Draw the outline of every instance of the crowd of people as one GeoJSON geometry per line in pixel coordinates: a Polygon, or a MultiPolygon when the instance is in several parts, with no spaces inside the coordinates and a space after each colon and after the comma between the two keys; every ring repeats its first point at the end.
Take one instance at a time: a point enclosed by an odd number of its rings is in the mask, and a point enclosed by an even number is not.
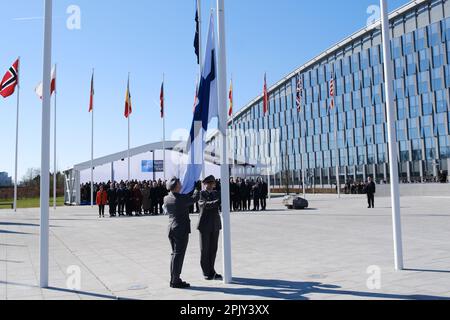
{"type": "MultiPolygon", "coordinates": [[[[134,180],[129,182],[122,181],[118,182],[95,183],[93,186],[93,203],[99,207],[99,217],[104,217],[106,206],[109,206],[109,217],[153,215],[161,215],[165,214],[163,207],[164,199],[169,193],[166,186],[167,181],[160,180],[155,181],[138,181],[134,180]]],[[[230,178],[230,209],[235,212],[254,211],[265,211],[267,207],[268,185],[262,178],[252,179],[230,178]]],[[[91,183],[81,184],[81,204],[87,205],[91,205],[91,183]]],[[[198,201],[190,207],[190,213],[199,213],[200,210],[198,201]]],[[[215,191],[220,193],[221,189],[221,181],[218,179],[215,184],[215,191]]],[[[198,192],[203,188],[200,180],[195,187],[198,192]]]]}
{"type": "MultiPolygon", "coordinates": [[[[168,194],[166,187],[166,183],[161,180],[156,181],[136,181],[126,182],[122,181],[119,183],[110,181],[106,183],[98,184],[94,184],[93,192],[94,196],[94,203],[99,206],[99,216],[104,217],[105,208],[108,204],[110,217],[125,216],[160,215],[164,213],[163,208],[164,197],[168,194]]],[[[91,184],[83,184],[81,187],[81,202],[84,204],[91,204],[91,184]]]]}

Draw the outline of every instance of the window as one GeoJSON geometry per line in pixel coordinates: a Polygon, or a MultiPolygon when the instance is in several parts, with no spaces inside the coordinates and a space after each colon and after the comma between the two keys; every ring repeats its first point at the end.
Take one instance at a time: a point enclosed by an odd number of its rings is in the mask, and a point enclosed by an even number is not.
{"type": "Polygon", "coordinates": [[[413,96],[409,97],[409,102],[410,118],[414,118],[419,116],[420,114],[419,104],[419,100],[418,96],[413,96]]]}
{"type": "Polygon", "coordinates": [[[409,119],[408,122],[408,131],[409,139],[418,139],[420,138],[418,124],[418,118],[413,118],[415,119],[409,119]]]}
{"type": "Polygon", "coordinates": [[[421,118],[421,133],[423,138],[428,138],[433,136],[433,127],[432,116],[425,116],[421,118]]]}
{"type": "Polygon", "coordinates": [[[438,136],[442,136],[447,135],[447,122],[446,113],[437,113],[435,117],[435,135],[438,136]]]}
{"type": "Polygon", "coordinates": [[[407,75],[414,75],[417,71],[416,61],[415,54],[408,54],[406,57],[406,63],[407,75]]]}
{"type": "Polygon", "coordinates": [[[431,115],[433,111],[433,104],[432,93],[426,93],[422,95],[422,105],[423,109],[422,114],[425,115],[431,115]]]}
{"type": "Polygon", "coordinates": [[[380,124],[375,126],[375,143],[380,144],[385,142],[384,139],[384,125],[382,124],[380,124]]]}
{"type": "Polygon", "coordinates": [[[402,56],[402,38],[396,38],[391,41],[392,45],[392,55],[393,59],[396,59],[402,56]]]}
{"type": "Polygon", "coordinates": [[[426,29],[424,28],[420,28],[415,31],[415,38],[416,48],[417,50],[421,50],[427,47],[428,46],[426,33],[426,29]]]}
{"type": "Polygon", "coordinates": [[[378,144],[377,147],[378,159],[378,163],[380,164],[387,163],[387,158],[385,146],[384,144],[378,144]]]}
{"type": "Polygon", "coordinates": [[[443,136],[439,137],[439,155],[440,159],[449,159],[450,157],[450,140],[448,136],[443,136]]]}
{"type": "Polygon", "coordinates": [[[414,38],[412,33],[408,33],[403,36],[403,44],[404,54],[410,54],[414,52],[414,38]]]}
{"type": "Polygon", "coordinates": [[[431,73],[432,81],[431,79],[432,89],[434,91],[440,90],[444,87],[442,74],[441,72],[441,68],[435,68],[437,69],[433,69],[431,73]]]}
{"type": "Polygon", "coordinates": [[[436,152],[434,138],[429,138],[425,139],[425,156],[426,160],[430,161],[431,160],[435,160],[436,158],[436,152]]]}
{"type": "Polygon", "coordinates": [[[402,120],[401,121],[397,121],[396,124],[397,141],[403,141],[407,140],[406,137],[406,121],[402,120]]]}
{"type": "Polygon", "coordinates": [[[350,112],[346,112],[346,119],[347,129],[353,129],[354,127],[355,120],[354,113],[353,111],[348,111],[350,112]]]}
{"type": "Polygon", "coordinates": [[[404,99],[400,99],[398,100],[397,101],[397,120],[403,120],[407,118],[408,114],[407,115],[407,110],[405,106],[405,101],[404,99]]]}
{"type": "Polygon", "coordinates": [[[439,113],[448,111],[447,110],[447,104],[446,91],[444,90],[440,90],[435,92],[436,98],[436,111],[439,113]]]}
{"type": "Polygon", "coordinates": [[[381,104],[376,104],[375,107],[375,120],[376,124],[381,124],[385,122],[384,111],[384,106],[381,104]]]}
{"type": "Polygon", "coordinates": [[[399,79],[394,80],[394,87],[395,99],[400,99],[404,98],[404,82],[403,78],[399,79]]]}
{"type": "Polygon", "coordinates": [[[357,149],[357,153],[358,165],[362,165],[366,164],[365,157],[366,159],[366,149],[363,147],[358,147],[357,149]]]}
{"type": "Polygon", "coordinates": [[[428,71],[430,67],[430,61],[428,55],[428,49],[424,49],[420,51],[419,52],[419,67],[421,72],[426,71],[428,71]]]}
{"type": "Polygon", "coordinates": [[[418,82],[419,94],[421,94],[425,93],[429,91],[429,73],[430,72],[427,71],[419,73],[418,78],[418,82]]]}
{"type": "Polygon", "coordinates": [[[406,76],[406,92],[407,96],[412,96],[417,94],[416,85],[416,75],[406,76]]]}
{"type": "Polygon", "coordinates": [[[360,69],[360,57],[359,53],[357,53],[353,55],[351,59],[352,67],[352,72],[355,73],[359,71],[360,69]]]}
{"type": "Polygon", "coordinates": [[[364,132],[365,130],[365,141],[367,145],[370,145],[374,143],[374,138],[373,127],[371,126],[366,126],[364,132]]]}
{"type": "Polygon", "coordinates": [[[409,151],[408,142],[406,141],[400,141],[399,145],[400,147],[400,160],[401,162],[405,162],[409,161],[410,156],[409,155],[409,151]]]}
{"type": "Polygon", "coordinates": [[[436,68],[441,67],[444,63],[444,51],[441,44],[439,44],[432,47],[433,63],[433,67],[436,68]]]}
{"type": "Polygon", "coordinates": [[[378,65],[373,68],[373,83],[374,85],[378,85],[378,84],[382,83],[383,77],[382,65],[378,65]]]}
{"type": "Polygon", "coordinates": [[[361,69],[364,70],[368,68],[369,68],[370,64],[370,60],[368,50],[363,50],[360,55],[361,65],[361,69]]]}
{"type": "Polygon", "coordinates": [[[377,66],[381,63],[380,56],[380,46],[378,45],[371,48],[370,47],[371,57],[371,63],[372,67],[377,66]]]}
{"type": "Polygon", "coordinates": [[[441,29],[440,22],[436,22],[428,27],[429,41],[430,45],[433,46],[438,44],[442,42],[441,35],[441,29]]]}
{"type": "Polygon", "coordinates": [[[403,60],[402,58],[398,58],[394,60],[395,74],[395,78],[398,79],[403,77],[404,75],[404,67],[403,60]]]}
{"type": "Polygon", "coordinates": [[[355,131],[355,143],[358,147],[359,146],[363,145],[364,142],[363,137],[363,129],[361,128],[356,128],[355,131]]]}
{"type": "Polygon", "coordinates": [[[372,84],[372,71],[369,67],[369,69],[365,69],[363,72],[363,87],[366,88],[370,87],[372,84]]]}
{"type": "Polygon", "coordinates": [[[422,145],[421,140],[417,139],[413,140],[412,141],[412,161],[421,161],[422,159],[422,145]]]}
{"type": "Polygon", "coordinates": [[[361,107],[361,93],[358,89],[358,91],[354,91],[352,94],[352,98],[353,108],[356,109],[357,109],[361,107]]]}

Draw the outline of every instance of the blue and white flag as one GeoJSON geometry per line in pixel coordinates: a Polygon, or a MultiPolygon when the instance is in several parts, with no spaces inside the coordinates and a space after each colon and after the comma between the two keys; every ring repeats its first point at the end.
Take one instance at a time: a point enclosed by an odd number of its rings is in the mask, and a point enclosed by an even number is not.
{"type": "Polygon", "coordinates": [[[210,122],[213,118],[218,117],[218,102],[217,79],[217,71],[215,41],[215,32],[214,15],[211,14],[206,50],[202,73],[199,87],[197,104],[194,111],[194,117],[187,146],[188,156],[188,160],[186,172],[182,181],[183,187],[181,193],[187,194],[193,191],[195,187],[195,183],[200,179],[204,163],[205,137],[210,122]]]}

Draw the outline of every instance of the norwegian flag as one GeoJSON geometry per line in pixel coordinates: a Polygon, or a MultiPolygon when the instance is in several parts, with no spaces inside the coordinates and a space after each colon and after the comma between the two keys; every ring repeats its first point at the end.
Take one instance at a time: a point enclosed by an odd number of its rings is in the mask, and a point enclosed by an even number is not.
{"type": "Polygon", "coordinates": [[[297,83],[296,100],[297,109],[300,113],[301,109],[301,106],[303,98],[303,80],[300,74],[298,76],[297,83]]]}
{"type": "Polygon", "coordinates": [[[6,98],[12,95],[15,91],[15,89],[19,82],[19,59],[17,59],[12,66],[6,73],[4,76],[0,85],[0,95],[4,98],[6,98]]]}
{"type": "Polygon", "coordinates": [[[331,77],[329,84],[329,93],[331,101],[330,102],[330,109],[333,110],[335,106],[335,100],[334,102],[335,94],[335,85],[334,72],[333,74],[332,72],[331,77]]]}

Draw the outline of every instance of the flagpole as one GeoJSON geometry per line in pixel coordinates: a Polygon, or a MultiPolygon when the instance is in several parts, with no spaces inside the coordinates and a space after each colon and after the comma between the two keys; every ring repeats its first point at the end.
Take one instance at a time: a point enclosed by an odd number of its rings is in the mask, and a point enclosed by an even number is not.
{"type": "MultiPolygon", "coordinates": [[[[199,66],[200,78],[199,83],[200,85],[203,73],[203,51],[202,30],[202,15],[201,0],[197,0],[197,5],[198,15],[199,23],[198,21],[199,27],[199,31],[198,29],[199,35],[199,62],[200,60],[199,66]]],[[[202,179],[206,179],[206,172],[204,154],[202,157],[202,179]]]]}
{"type": "MultiPolygon", "coordinates": [[[[57,89],[55,84],[54,101],[54,166],[53,187],[53,206],[55,211],[57,207],[56,197],[57,195],[57,163],[56,165],[57,157],[57,89]]],[[[56,63],[55,66],[55,76],[56,78],[57,67],[56,63]]]]}
{"type": "Polygon", "coordinates": [[[387,121],[389,144],[389,155],[391,194],[392,208],[393,231],[395,262],[395,269],[399,271],[404,269],[402,236],[401,215],[399,183],[398,164],[395,131],[395,115],[393,93],[393,86],[392,82],[393,76],[393,68],[390,49],[390,32],[387,1],[385,0],[380,0],[381,12],[382,12],[381,23],[382,31],[385,80],[386,105],[387,111],[387,121]]]}
{"type": "Polygon", "coordinates": [[[15,173],[14,194],[14,211],[17,212],[17,208],[18,188],[18,155],[19,133],[19,119],[20,113],[19,109],[20,105],[20,70],[21,68],[20,63],[20,58],[21,60],[20,56],[18,59],[19,63],[18,62],[17,79],[17,98],[16,119],[16,135],[15,156],[15,173]]]}
{"type": "Polygon", "coordinates": [[[163,123],[163,177],[164,177],[163,181],[166,181],[166,147],[165,149],[166,143],[166,139],[165,120],[165,115],[166,117],[165,108],[165,74],[163,73],[163,94],[162,98],[163,110],[163,115],[162,119],[163,123]]]}
{"type": "MultiPolygon", "coordinates": [[[[128,123],[128,147],[127,151],[128,163],[128,182],[130,182],[131,176],[131,172],[130,153],[130,117],[131,115],[129,111],[128,113],[127,121],[128,123]]],[[[128,96],[130,94],[129,90],[130,74],[129,72],[128,77],[128,87],[127,92],[128,96]]],[[[130,109],[130,106],[127,107],[130,109]]],[[[128,100],[128,97],[127,98],[128,100]]],[[[130,102],[131,104],[131,101],[130,102]]]]}
{"type": "Polygon", "coordinates": [[[44,288],[48,287],[49,269],[49,182],[50,160],[50,110],[51,106],[50,95],[51,70],[52,32],[52,12],[53,0],[45,0],[44,39],[43,62],[43,96],[42,117],[41,156],[41,170],[40,193],[40,287],[44,288]]]}
{"type": "Polygon", "coordinates": [[[229,189],[229,172],[227,148],[227,97],[227,72],[225,24],[225,13],[224,0],[217,0],[218,50],[218,85],[219,107],[219,129],[222,135],[223,142],[222,145],[222,155],[221,178],[222,183],[221,190],[222,206],[223,228],[223,256],[224,278],[224,283],[228,284],[232,282],[232,265],[231,242],[230,200],[229,189]]]}
{"type": "MultiPolygon", "coordinates": [[[[94,205],[94,167],[93,163],[94,155],[94,116],[95,108],[92,108],[91,113],[91,207],[95,206],[94,205]]],[[[94,77],[94,73],[95,71],[93,68],[92,73],[92,77],[94,77]]]]}

